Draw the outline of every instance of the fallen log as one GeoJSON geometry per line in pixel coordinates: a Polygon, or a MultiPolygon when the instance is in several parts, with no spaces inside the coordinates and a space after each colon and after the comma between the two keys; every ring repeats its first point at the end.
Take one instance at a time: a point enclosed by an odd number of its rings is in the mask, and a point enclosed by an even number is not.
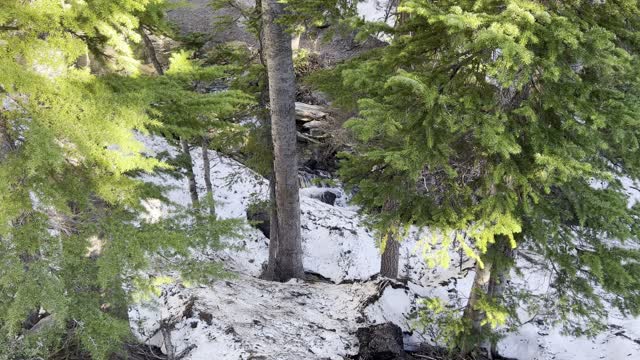
{"type": "Polygon", "coordinates": [[[328,114],[325,108],[321,106],[302,103],[296,101],[295,106],[296,120],[300,121],[305,122],[316,120],[322,120],[327,118],[328,114]]]}

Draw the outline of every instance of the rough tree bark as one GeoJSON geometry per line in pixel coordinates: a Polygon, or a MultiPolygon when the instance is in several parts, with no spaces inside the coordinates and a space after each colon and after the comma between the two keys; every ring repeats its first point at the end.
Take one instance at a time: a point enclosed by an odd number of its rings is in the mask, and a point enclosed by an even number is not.
{"type": "Polygon", "coordinates": [[[162,66],[157,56],[157,53],[154,46],[145,29],[142,25],[139,28],[139,32],[143,40],[146,50],[148,56],[158,75],[163,75],[164,71],[162,66]]]}
{"type": "MultiPolygon", "coordinates": [[[[269,175],[269,192],[270,214],[269,249],[269,258],[267,267],[261,277],[265,279],[275,279],[275,267],[278,250],[278,214],[276,205],[276,189],[275,168],[272,160],[271,167],[271,171],[269,175]]],[[[265,141],[270,149],[273,149],[273,143],[271,135],[271,120],[267,110],[269,99],[269,86],[267,78],[262,87],[260,92],[259,103],[261,108],[266,110],[258,112],[258,117],[262,122],[266,129],[265,134],[265,141]]],[[[265,55],[263,23],[258,21],[257,26],[259,45],[258,49],[260,62],[266,69],[267,65],[265,55]]],[[[256,16],[262,17],[262,0],[255,0],[255,7],[256,16]]]]}
{"type": "MultiPolygon", "coordinates": [[[[393,279],[397,279],[399,267],[400,244],[397,238],[398,234],[398,230],[396,226],[391,226],[384,236],[383,247],[383,252],[381,258],[381,266],[380,275],[387,278],[393,279]]],[[[388,212],[393,211],[395,205],[392,200],[387,200],[383,208],[383,212],[388,212]]]]}
{"type": "Polygon", "coordinates": [[[394,279],[398,278],[399,259],[400,251],[400,244],[396,238],[398,234],[392,230],[387,232],[384,246],[384,250],[381,257],[381,266],[380,275],[387,278],[394,279]]]}
{"type": "MultiPolygon", "coordinates": [[[[498,262],[497,259],[494,261],[493,270],[490,277],[488,291],[489,296],[499,301],[504,299],[503,298],[510,272],[514,262],[516,254],[509,241],[506,237],[501,237],[501,240],[495,244],[495,257],[502,257],[502,261],[498,262]]],[[[493,339],[487,349],[491,358],[497,358],[499,355],[497,348],[497,342],[493,339]]],[[[520,233],[516,241],[522,241],[520,233]]]]}
{"type": "Polygon", "coordinates": [[[276,271],[276,267],[279,251],[278,244],[279,246],[278,235],[279,234],[278,227],[278,212],[277,207],[272,204],[276,204],[276,182],[274,174],[275,170],[272,170],[272,175],[270,179],[270,205],[271,203],[270,219],[269,254],[269,258],[266,270],[262,276],[264,279],[273,280],[277,280],[276,271]]]}
{"type": "Polygon", "coordinates": [[[484,267],[480,266],[479,262],[476,263],[475,270],[476,271],[468,302],[463,314],[463,318],[467,319],[471,323],[470,333],[465,336],[461,345],[461,353],[465,355],[468,354],[480,345],[480,341],[483,329],[482,322],[486,315],[482,310],[478,309],[478,305],[482,297],[487,295],[491,276],[492,264],[490,260],[483,260],[484,267]]]}
{"type": "Polygon", "coordinates": [[[209,148],[209,140],[206,134],[202,139],[202,154],[204,170],[204,178],[206,189],[206,199],[209,209],[209,213],[212,217],[216,215],[216,213],[213,195],[213,189],[211,179],[211,165],[208,152],[209,148]]]}
{"type": "Polygon", "coordinates": [[[295,122],[295,79],[292,54],[291,36],[283,25],[276,22],[285,12],[284,5],[275,0],[262,0],[262,14],[264,41],[269,87],[272,139],[273,143],[274,157],[275,203],[277,221],[271,224],[272,234],[277,232],[277,241],[270,240],[270,247],[275,246],[269,266],[273,269],[272,280],[286,281],[292,278],[303,278],[304,274],[302,259],[298,173],[298,161],[296,145],[297,137],[295,122]]]}

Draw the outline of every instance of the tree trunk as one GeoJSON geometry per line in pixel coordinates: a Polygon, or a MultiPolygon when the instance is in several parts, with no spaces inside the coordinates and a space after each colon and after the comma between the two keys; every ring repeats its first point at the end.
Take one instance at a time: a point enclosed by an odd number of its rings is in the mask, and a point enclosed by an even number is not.
{"type": "Polygon", "coordinates": [[[478,304],[482,297],[487,295],[491,276],[492,262],[488,259],[483,259],[484,267],[481,268],[478,261],[475,267],[476,272],[467,305],[464,311],[463,317],[469,321],[471,325],[471,333],[466,335],[461,346],[461,353],[467,354],[480,345],[481,337],[483,329],[482,322],[485,318],[485,314],[482,310],[478,309],[478,304]]]}
{"type": "Polygon", "coordinates": [[[285,27],[276,21],[285,13],[284,5],[275,0],[262,0],[262,7],[263,11],[262,15],[269,87],[272,138],[274,154],[275,203],[271,205],[276,207],[278,221],[271,224],[272,228],[277,234],[277,242],[270,242],[271,246],[276,245],[274,264],[274,280],[286,281],[292,278],[302,278],[304,274],[302,256],[297,154],[296,144],[297,136],[295,121],[295,77],[292,57],[291,36],[286,31],[285,27]]]}
{"type": "Polygon", "coordinates": [[[213,191],[211,179],[211,165],[209,157],[209,140],[206,134],[202,140],[202,154],[204,170],[204,178],[206,189],[206,201],[208,205],[209,210],[209,214],[213,217],[215,217],[216,213],[214,200],[213,195],[213,191]]]}
{"type": "MultiPolygon", "coordinates": [[[[512,248],[508,238],[501,236],[494,246],[494,264],[489,283],[488,295],[499,301],[503,300],[504,293],[507,286],[507,280],[509,279],[510,271],[515,261],[515,250],[512,248]]],[[[497,343],[494,339],[490,344],[487,350],[488,350],[490,357],[495,358],[499,356],[497,349],[497,343]]]]}
{"type": "MultiPolygon", "coordinates": [[[[13,141],[10,136],[8,126],[9,126],[7,121],[2,115],[2,110],[0,107],[0,161],[2,161],[9,153],[13,148],[13,141]]],[[[2,106],[1,102],[0,106],[2,106]]]]}
{"type": "MultiPolygon", "coordinates": [[[[381,258],[381,266],[380,275],[387,278],[393,279],[397,279],[399,267],[400,245],[398,237],[398,226],[392,225],[385,234],[381,245],[383,250],[381,258]]],[[[391,212],[395,209],[396,203],[391,199],[387,199],[382,210],[384,212],[391,212]]]]}
{"type": "MultiPolygon", "coordinates": [[[[270,215],[269,244],[269,258],[267,267],[261,277],[264,279],[276,279],[276,271],[275,267],[278,251],[278,214],[276,204],[276,184],[274,164],[272,160],[271,165],[271,171],[269,175],[269,193],[270,215]]],[[[266,130],[264,135],[266,144],[268,144],[268,148],[273,152],[273,143],[271,135],[271,119],[267,112],[269,101],[269,83],[267,77],[260,91],[259,104],[265,111],[258,112],[258,116],[266,130]]],[[[264,39],[264,27],[262,22],[256,22],[258,34],[259,46],[258,50],[260,62],[266,69],[267,65],[265,56],[264,39]]],[[[258,16],[262,16],[262,0],[255,0],[255,11],[258,16]]]]}
{"type": "Polygon", "coordinates": [[[472,329],[475,331],[481,331],[481,323],[485,316],[485,314],[476,308],[483,295],[488,294],[491,277],[492,262],[485,258],[484,263],[484,267],[481,267],[479,262],[477,262],[475,267],[476,273],[467,305],[464,312],[464,316],[472,321],[472,329]]]}
{"type": "Polygon", "coordinates": [[[396,238],[398,233],[393,230],[387,232],[385,241],[384,242],[384,250],[381,257],[381,266],[380,275],[387,278],[393,279],[397,279],[398,275],[399,262],[400,248],[400,244],[396,238]]]}
{"type": "Polygon", "coordinates": [[[263,279],[277,280],[276,271],[276,264],[279,251],[278,233],[278,215],[277,206],[273,206],[276,202],[276,181],[273,171],[270,180],[270,202],[271,206],[270,217],[269,251],[269,258],[266,271],[263,275],[263,279]]]}
{"type": "Polygon", "coordinates": [[[483,258],[484,268],[480,268],[479,263],[476,263],[476,273],[467,305],[464,312],[463,316],[470,321],[471,327],[471,333],[464,341],[461,347],[462,352],[465,354],[478,347],[485,347],[490,356],[497,355],[496,347],[497,343],[485,341],[486,335],[493,330],[488,324],[482,325],[482,321],[486,318],[486,313],[478,308],[478,304],[482,297],[487,297],[500,301],[504,293],[507,278],[513,263],[515,253],[511,246],[509,239],[505,236],[496,236],[496,242],[489,249],[483,258]]]}
{"type": "Polygon", "coordinates": [[[158,75],[163,75],[164,71],[162,66],[157,56],[157,53],[153,44],[146,31],[143,26],[139,26],[139,32],[143,40],[145,47],[147,51],[148,57],[155,69],[158,75]]]}
{"type": "Polygon", "coordinates": [[[184,138],[180,138],[180,142],[183,154],[185,158],[186,174],[189,186],[189,191],[193,208],[199,208],[200,206],[197,190],[197,185],[193,168],[193,163],[188,142],[184,138]]]}

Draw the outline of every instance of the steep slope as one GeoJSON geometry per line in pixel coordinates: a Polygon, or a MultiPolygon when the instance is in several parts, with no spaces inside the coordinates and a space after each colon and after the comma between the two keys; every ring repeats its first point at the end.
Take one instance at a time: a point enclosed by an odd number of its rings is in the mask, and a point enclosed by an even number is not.
{"type": "MultiPolygon", "coordinates": [[[[328,280],[310,283],[294,282],[283,284],[257,280],[268,255],[268,239],[259,231],[247,225],[244,239],[231,241],[231,245],[242,246],[243,250],[229,249],[194,256],[223,261],[228,269],[235,272],[235,277],[193,287],[178,283],[164,287],[162,294],[151,302],[141,304],[130,311],[132,326],[144,341],[163,347],[163,336],[158,330],[163,319],[173,324],[172,342],[178,352],[192,347],[186,359],[339,359],[358,354],[358,344],[355,333],[358,327],[385,322],[394,322],[405,331],[405,345],[409,350],[432,340],[428,335],[412,330],[414,313],[422,296],[439,297],[457,305],[464,305],[473,277],[472,263],[452,253],[450,268],[428,268],[423,258],[423,251],[429,252],[431,247],[418,240],[418,234],[414,229],[402,243],[400,267],[402,276],[409,279],[406,285],[371,279],[379,270],[380,256],[376,247],[375,234],[366,228],[356,209],[344,206],[331,206],[311,197],[322,189],[307,188],[302,191],[301,204],[305,269],[328,280]]],[[[545,359],[581,360],[616,359],[640,354],[640,319],[629,319],[613,314],[610,319],[610,331],[594,339],[574,338],[561,335],[558,329],[541,322],[528,323],[516,333],[507,336],[499,345],[502,354],[524,360],[545,359]]],[[[247,206],[255,199],[265,199],[269,193],[267,181],[235,161],[210,152],[218,215],[224,218],[244,218],[247,206]]],[[[186,180],[157,176],[147,180],[173,187],[167,194],[177,204],[190,204],[186,180]]],[[[547,291],[549,275],[530,265],[522,263],[530,268],[521,278],[514,274],[511,281],[529,286],[540,292],[547,291]]],[[[175,155],[177,151],[160,138],[143,138],[151,154],[166,151],[175,155]]],[[[204,192],[202,177],[203,171],[200,153],[194,152],[194,163],[200,191],[204,192]]],[[[148,216],[164,216],[169,209],[151,200],[148,216]]]]}

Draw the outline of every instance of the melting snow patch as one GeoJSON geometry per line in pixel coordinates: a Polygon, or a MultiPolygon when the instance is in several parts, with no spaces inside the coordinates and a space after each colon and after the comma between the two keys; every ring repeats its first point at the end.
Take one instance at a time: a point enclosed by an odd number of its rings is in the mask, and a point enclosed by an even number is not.
{"type": "MultiPolygon", "coordinates": [[[[161,319],[173,324],[172,339],[176,353],[193,346],[186,359],[340,359],[359,353],[355,331],[361,326],[390,321],[404,329],[406,345],[411,347],[428,340],[412,327],[412,319],[420,297],[439,297],[458,307],[464,306],[473,280],[473,262],[452,252],[448,269],[427,267],[422,256],[422,246],[414,229],[401,244],[400,275],[407,280],[406,286],[385,281],[367,281],[379,272],[380,257],[375,234],[365,227],[363,220],[354,207],[327,205],[316,198],[320,188],[301,191],[301,218],[305,269],[329,279],[334,283],[308,283],[296,281],[284,284],[257,280],[268,257],[268,239],[259,231],[247,225],[244,239],[231,242],[245,250],[227,249],[198,256],[224,262],[226,267],[238,274],[236,278],[212,283],[205,287],[186,288],[179,285],[168,286],[153,302],[139,305],[130,310],[131,324],[140,339],[159,346],[163,346],[163,338],[158,331],[161,319]]],[[[501,341],[498,348],[504,355],[526,360],[542,359],[581,360],[640,358],[640,319],[626,319],[619,316],[610,319],[611,330],[593,340],[563,336],[554,328],[543,328],[531,322],[501,341]]],[[[223,218],[244,218],[251,201],[268,198],[268,181],[236,161],[210,152],[217,215],[223,218]]],[[[189,206],[190,199],[186,180],[159,175],[145,177],[146,181],[170,187],[166,194],[175,204],[189,206]]],[[[139,137],[152,155],[167,152],[173,157],[178,151],[160,137],[139,137]]],[[[172,208],[150,199],[146,204],[148,220],[156,220],[168,214],[172,208]]],[[[201,151],[192,151],[199,194],[204,195],[201,151]]],[[[547,281],[533,270],[527,270],[525,278],[512,280],[538,285],[543,289],[547,281]]]]}
{"type": "Polygon", "coordinates": [[[336,285],[323,283],[275,283],[244,276],[233,279],[216,282],[206,287],[186,288],[179,286],[167,287],[155,302],[162,311],[150,311],[142,307],[136,308],[129,313],[138,337],[163,348],[163,337],[155,333],[163,319],[174,326],[171,336],[177,354],[194,344],[188,358],[194,360],[225,359],[316,359],[320,358],[339,359],[358,353],[358,345],[354,334],[361,321],[361,303],[377,290],[374,283],[336,285]]]}

